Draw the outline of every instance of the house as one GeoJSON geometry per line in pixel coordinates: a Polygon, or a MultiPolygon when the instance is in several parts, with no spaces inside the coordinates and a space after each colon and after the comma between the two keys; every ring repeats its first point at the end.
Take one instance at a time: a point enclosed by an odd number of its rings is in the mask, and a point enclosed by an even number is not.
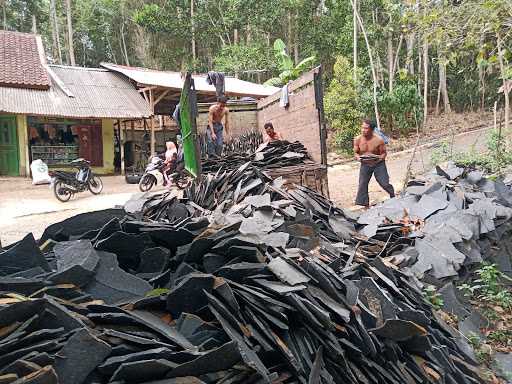
{"type": "Polygon", "coordinates": [[[31,160],[42,159],[51,167],[61,167],[77,157],[82,157],[90,161],[95,171],[101,174],[109,174],[114,172],[115,152],[115,137],[114,122],[120,119],[145,119],[153,114],[149,104],[126,78],[107,69],[74,67],[50,65],[46,63],[42,41],[39,35],[5,31],[0,31],[0,175],[29,176],[31,160]]]}

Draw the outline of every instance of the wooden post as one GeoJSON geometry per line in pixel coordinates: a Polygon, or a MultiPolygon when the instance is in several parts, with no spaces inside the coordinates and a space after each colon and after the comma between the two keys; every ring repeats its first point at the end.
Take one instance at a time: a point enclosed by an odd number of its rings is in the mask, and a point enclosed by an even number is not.
{"type": "Polygon", "coordinates": [[[134,124],[135,126],[134,120],[131,120],[131,126],[130,130],[131,140],[134,141],[135,141],[135,133],[134,124]]]}
{"type": "Polygon", "coordinates": [[[152,111],[152,115],[150,119],[150,128],[151,132],[150,141],[150,148],[152,157],[155,153],[155,139],[154,122],[154,118],[155,112],[154,107],[155,109],[154,101],[154,97],[153,90],[149,90],[150,100],[150,107],[152,111]]]}
{"type": "Polygon", "coordinates": [[[120,120],[118,120],[119,137],[120,147],[120,151],[121,171],[121,175],[125,175],[125,169],[124,150],[124,134],[123,130],[121,126],[120,120]]]}

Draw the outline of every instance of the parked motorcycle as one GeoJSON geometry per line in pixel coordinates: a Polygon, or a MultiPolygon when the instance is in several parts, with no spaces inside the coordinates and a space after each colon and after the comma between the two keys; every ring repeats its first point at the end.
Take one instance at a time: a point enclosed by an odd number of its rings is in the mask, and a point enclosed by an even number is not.
{"type": "Polygon", "coordinates": [[[62,202],[67,202],[75,193],[83,192],[88,189],[92,194],[96,195],[101,193],[103,188],[102,180],[96,175],[94,175],[90,166],[90,162],[82,158],[78,158],[68,164],[78,169],[76,172],[58,171],[51,172],[52,180],[52,186],[57,199],[62,202]]]}
{"type": "MultiPolygon", "coordinates": [[[[144,173],[139,182],[139,188],[141,192],[147,192],[157,185],[165,185],[165,179],[163,173],[166,166],[163,159],[155,155],[150,161],[146,168],[144,173]]],[[[169,178],[172,184],[176,185],[180,189],[184,189],[188,186],[189,180],[185,170],[177,170],[170,175],[169,178]]]]}

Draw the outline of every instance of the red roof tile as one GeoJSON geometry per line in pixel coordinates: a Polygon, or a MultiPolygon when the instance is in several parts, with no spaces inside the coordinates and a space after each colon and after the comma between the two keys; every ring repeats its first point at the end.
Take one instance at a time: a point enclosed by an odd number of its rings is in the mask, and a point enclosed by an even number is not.
{"type": "Polygon", "coordinates": [[[43,49],[38,35],[7,31],[0,31],[0,86],[17,87],[35,89],[49,89],[50,85],[50,79],[42,61],[45,53],[39,51],[43,49]]]}

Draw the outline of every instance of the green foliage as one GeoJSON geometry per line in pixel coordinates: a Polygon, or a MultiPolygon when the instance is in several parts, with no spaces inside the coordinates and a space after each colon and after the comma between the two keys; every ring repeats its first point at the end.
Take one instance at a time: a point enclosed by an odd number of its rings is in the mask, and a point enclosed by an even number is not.
{"type": "Polygon", "coordinates": [[[444,303],[444,302],[441,296],[437,291],[435,287],[435,286],[430,285],[426,287],[425,287],[423,292],[426,299],[426,300],[430,302],[433,307],[437,310],[441,309],[443,307],[444,303]]]}
{"type": "MultiPolygon", "coordinates": [[[[408,134],[411,130],[416,131],[416,122],[421,120],[423,105],[423,100],[418,91],[416,83],[413,78],[406,76],[401,76],[396,82],[391,92],[385,88],[379,88],[377,100],[381,119],[381,126],[384,131],[389,132],[397,132],[401,134],[408,134]]],[[[373,111],[373,97],[371,87],[367,87],[364,92],[362,99],[364,104],[364,110],[369,116],[373,111]]]]}
{"type": "Polygon", "coordinates": [[[496,131],[492,130],[487,134],[486,143],[486,151],[480,153],[473,147],[463,152],[453,152],[449,143],[447,140],[442,141],[439,147],[435,149],[431,152],[431,165],[438,165],[449,160],[453,161],[460,166],[476,168],[492,174],[498,174],[507,167],[512,164],[512,151],[506,148],[503,142],[504,138],[499,136],[496,131]]]}
{"type": "Polygon", "coordinates": [[[503,279],[509,279],[502,272],[498,270],[495,264],[486,264],[488,263],[482,265],[476,272],[479,278],[470,284],[463,284],[458,287],[468,297],[481,300],[488,304],[494,305],[498,305],[506,309],[512,309],[512,293],[502,282],[503,279]]]}
{"type": "Polygon", "coordinates": [[[314,56],[307,57],[296,65],[295,66],[292,59],[286,51],[286,44],[280,39],[276,39],[274,43],[274,54],[280,74],[276,77],[270,79],[265,82],[266,85],[279,86],[283,86],[289,81],[297,79],[303,73],[312,67],[316,59],[314,56]]]}
{"type": "Polygon", "coordinates": [[[472,332],[470,332],[467,337],[468,342],[472,347],[476,349],[478,347],[481,342],[481,340],[479,336],[472,332]]]}
{"type": "Polygon", "coordinates": [[[431,153],[430,159],[430,163],[434,166],[438,165],[444,162],[452,159],[452,153],[450,143],[446,140],[444,140],[440,142],[438,147],[434,148],[431,153]]]}
{"type": "Polygon", "coordinates": [[[358,95],[353,78],[353,70],[351,64],[347,58],[339,56],[336,61],[334,68],[333,78],[330,83],[324,98],[324,103],[325,115],[331,127],[335,134],[335,141],[337,148],[346,153],[352,153],[353,147],[353,139],[359,132],[360,122],[362,115],[358,101],[358,95]]]}
{"type": "Polygon", "coordinates": [[[507,345],[512,345],[512,330],[508,329],[504,329],[506,330],[495,330],[489,333],[487,337],[488,340],[494,342],[507,345]]]}
{"type": "Polygon", "coordinates": [[[271,68],[273,64],[270,58],[269,50],[261,43],[253,43],[249,45],[244,44],[228,45],[224,47],[214,59],[214,66],[216,70],[228,73],[237,73],[252,70],[256,68],[271,68]]]}
{"type": "Polygon", "coordinates": [[[170,292],[170,289],[166,288],[156,288],[146,293],[145,297],[154,297],[164,295],[170,292]]]}

